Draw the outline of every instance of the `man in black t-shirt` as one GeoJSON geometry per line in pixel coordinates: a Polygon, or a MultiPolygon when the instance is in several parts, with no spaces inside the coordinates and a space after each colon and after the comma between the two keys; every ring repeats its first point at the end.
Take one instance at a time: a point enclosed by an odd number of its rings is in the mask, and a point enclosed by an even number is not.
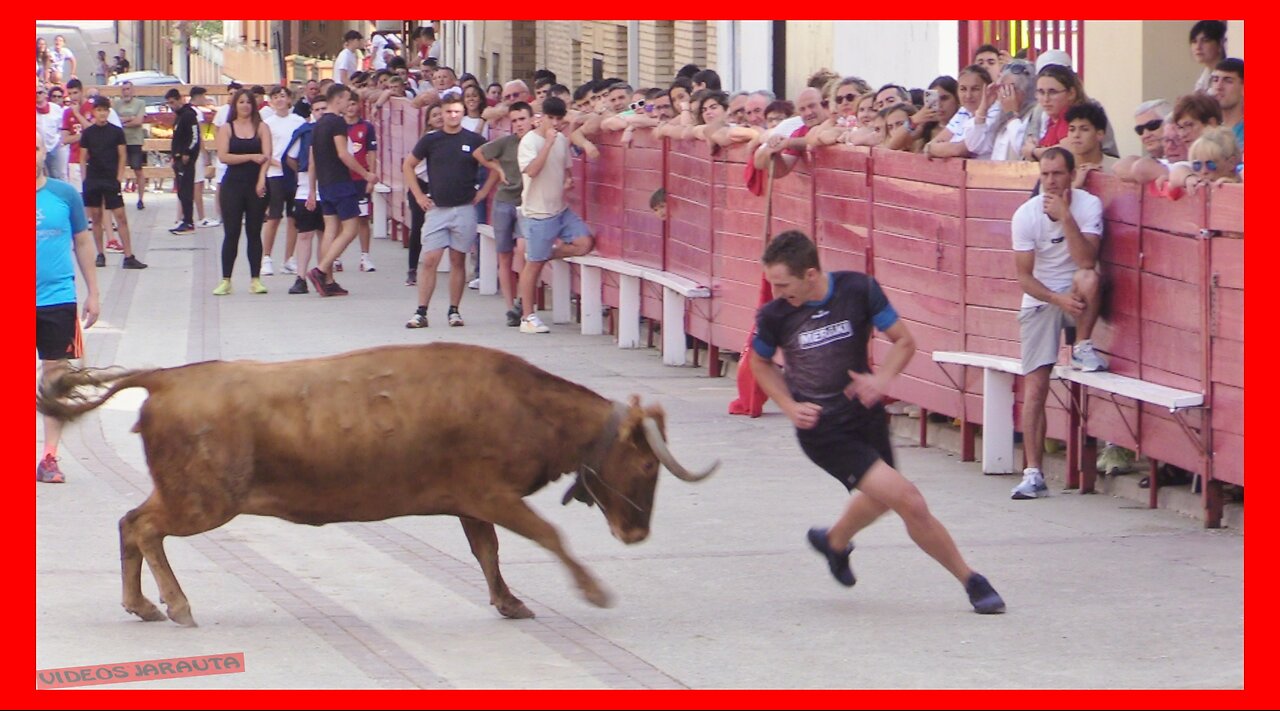
{"type": "Polygon", "coordinates": [[[465,325],[458,309],[466,284],[466,256],[477,242],[477,217],[474,205],[484,200],[498,178],[497,172],[491,172],[484,186],[477,191],[478,164],[475,152],[485,142],[482,136],[460,126],[465,112],[460,94],[449,94],[442,101],[443,129],[424,134],[403,161],[402,168],[412,198],[427,212],[422,233],[422,250],[418,265],[417,283],[418,309],[406,324],[407,329],[427,327],[427,310],[436,280],[437,267],[447,247],[450,255],[450,306],[447,317],[450,326],[465,325]],[[430,195],[423,193],[414,171],[423,160],[427,165],[430,195]]]}
{"type": "Polygon", "coordinates": [[[309,166],[311,180],[318,186],[318,195],[324,218],[325,227],[316,267],[306,274],[321,297],[344,295],[349,293],[334,281],[332,275],[334,263],[358,233],[359,201],[362,195],[351,175],[361,175],[371,192],[377,181],[377,175],[362,167],[348,149],[347,123],[343,117],[349,103],[355,99],[350,89],[340,84],[333,84],[327,92],[327,111],[314,125],[312,132],[313,157],[309,166]]]}
{"type": "Polygon", "coordinates": [[[114,216],[125,254],[121,267],[127,269],[143,269],[148,267],[134,256],[121,188],[126,160],[126,139],[122,129],[108,122],[111,106],[110,99],[99,96],[93,102],[93,123],[83,129],[80,139],[80,163],[83,186],[82,199],[92,223],[93,234],[98,255],[103,255],[104,205],[114,216]]]}
{"type": "Polygon", "coordinates": [[[803,452],[854,494],[834,526],[808,530],[809,543],[826,557],[831,573],[842,585],[853,586],[856,580],[849,564],[853,536],[891,508],[902,518],[913,541],[964,584],[974,610],[983,614],[1004,612],[1004,602],[985,577],[969,568],[946,528],[932,514],[919,490],[895,469],[882,400],[891,380],[906,366],[916,349],[913,338],[874,278],[857,272],[821,272],[816,245],[800,231],[789,231],[775,237],[764,253],[765,274],[777,298],[760,309],[749,363],[757,382],[794,423],[803,452]],[[876,373],[869,367],[868,346],[874,327],[893,343],[876,373]],[[785,375],[771,360],[779,348],[785,354],[785,375]]]}

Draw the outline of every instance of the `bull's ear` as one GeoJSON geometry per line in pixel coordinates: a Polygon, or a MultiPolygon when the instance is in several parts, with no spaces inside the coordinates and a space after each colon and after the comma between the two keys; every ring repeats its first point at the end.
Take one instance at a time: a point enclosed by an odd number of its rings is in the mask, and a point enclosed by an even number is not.
{"type": "Polygon", "coordinates": [[[619,426],[618,441],[625,442],[641,433],[642,424],[646,414],[640,405],[640,399],[638,395],[631,395],[630,404],[624,417],[619,426]]]}

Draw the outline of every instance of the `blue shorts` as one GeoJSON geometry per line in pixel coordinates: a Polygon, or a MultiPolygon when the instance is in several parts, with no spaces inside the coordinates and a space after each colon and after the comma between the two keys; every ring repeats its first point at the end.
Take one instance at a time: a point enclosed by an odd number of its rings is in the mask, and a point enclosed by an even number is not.
{"type": "Polygon", "coordinates": [[[571,208],[566,208],[554,216],[544,219],[522,218],[520,222],[520,230],[526,241],[526,261],[543,262],[551,259],[554,240],[559,239],[565,243],[570,243],[579,237],[591,237],[591,230],[571,208]]]}
{"type": "Polygon", "coordinates": [[[359,200],[362,195],[354,181],[342,181],[344,182],[326,186],[320,185],[318,193],[324,215],[335,215],[341,220],[353,219],[360,215],[359,200]]]}
{"type": "Polygon", "coordinates": [[[516,240],[516,228],[519,218],[517,213],[518,207],[514,204],[494,200],[493,206],[493,215],[492,224],[497,253],[508,254],[513,253],[516,240]]]}

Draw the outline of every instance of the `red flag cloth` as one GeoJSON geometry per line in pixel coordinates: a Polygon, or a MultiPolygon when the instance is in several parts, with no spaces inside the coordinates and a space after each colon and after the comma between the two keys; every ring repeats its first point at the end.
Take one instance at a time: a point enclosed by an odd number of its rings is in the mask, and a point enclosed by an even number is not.
{"type": "Polygon", "coordinates": [[[757,196],[764,195],[767,177],[767,172],[756,168],[752,160],[748,160],[745,164],[744,178],[746,187],[748,191],[757,196]]]}
{"type": "MultiPolygon", "coordinates": [[[[755,332],[754,322],[749,330],[739,363],[737,375],[738,398],[729,404],[728,413],[732,415],[747,415],[753,418],[761,417],[763,407],[769,398],[757,384],[749,363],[755,332]]],[[[761,307],[773,299],[771,286],[762,274],[759,304],[761,307]]]]}

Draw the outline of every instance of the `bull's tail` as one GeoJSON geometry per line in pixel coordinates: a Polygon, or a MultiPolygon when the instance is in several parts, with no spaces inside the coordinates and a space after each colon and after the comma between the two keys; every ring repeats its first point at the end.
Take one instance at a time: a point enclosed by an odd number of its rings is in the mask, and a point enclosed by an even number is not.
{"type": "Polygon", "coordinates": [[[42,414],[67,423],[103,404],[119,391],[134,387],[147,387],[145,377],[160,370],[155,368],[128,370],[117,367],[105,368],[72,368],[50,382],[42,383],[37,394],[36,408],[42,414]]]}

